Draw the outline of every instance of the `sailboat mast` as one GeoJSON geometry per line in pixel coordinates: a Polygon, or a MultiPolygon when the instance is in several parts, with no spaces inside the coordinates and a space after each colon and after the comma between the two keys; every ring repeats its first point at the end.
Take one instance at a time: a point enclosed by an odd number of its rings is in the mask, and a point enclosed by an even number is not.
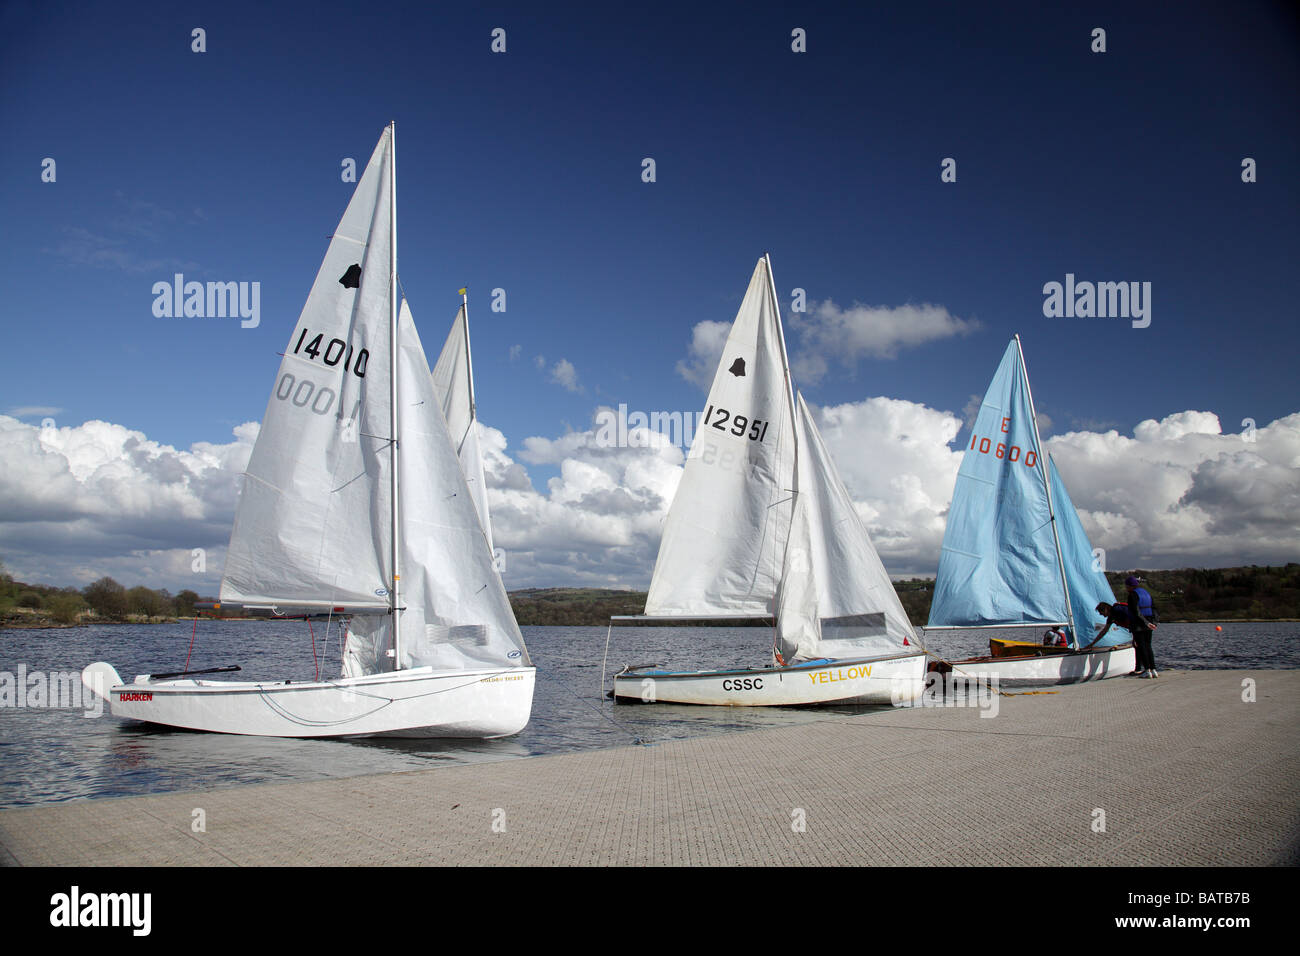
{"type": "Polygon", "coordinates": [[[473,427],[477,419],[473,377],[472,350],[471,352],[468,318],[467,287],[461,290],[464,328],[466,347],[466,358],[469,386],[470,413],[471,427],[473,427]]]}
{"type": "Polygon", "coordinates": [[[1050,460],[1044,453],[1037,423],[1036,412],[1020,340],[1018,334],[1015,337],[1021,373],[1029,401],[1036,448],[1043,467],[1043,477],[1049,510],[1049,515],[1065,602],[1067,619],[1072,637],[1077,646],[1080,642],[1075,626],[1067,578],[1065,570],[1052,498],[1050,476],[1050,460]]]}
{"type": "Polygon", "coordinates": [[[398,460],[399,413],[398,396],[398,327],[396,193],[395,170],[395,120],[389,126],[390,142],[388,154],[390,189],[389,215],[390,221],[390,418],[390,465],[391,555],[392,579],[390,594],[394,641],[394,670],[401,669],[400,640],[400,568],[399,564],[400,546],[400,530],[398,460]]]}
{"type": "MultiPolygon", "coordinates": [[[[780,311],[776,294],[774,279],[770,262],[770,254],[764,253],[764,257],[769,284],[769,289],[776,318],[785,383],[785,391],[791,418],[792,430],[795,422],[795,415],[794,394],[780,311]]],[[[797,430],[794,430],[795,454],[795,461],[798,462],[798,443],[797,430]]],[[[795,471],[797,489],[797,465],[795,471]]]]}
{"type": "MultiPolygon", "coordinates": [[[[776,293],[769,253],[765,253],[764,257],[772,305],[776,319],[785,385],[784,389],[790,414],[791,432],[794,445],[792,484],[791,493],[794,499],[791,510],[792,520],[799,493],[799,457],[798,426],[794,401],[794,393],[779,306],[776,293]]],[[[779,610],[781,598],[780,593],[781,585],[778,581],[778,592],[773,609],[773,642],[772,653],[774,660],[784,664],[778,653],[778,646],[780,631],[779,610]]],[[[787,539],[784,550],[788,551],[790,540],[794,527],[793,519],[787,533],[787,539]]]]}

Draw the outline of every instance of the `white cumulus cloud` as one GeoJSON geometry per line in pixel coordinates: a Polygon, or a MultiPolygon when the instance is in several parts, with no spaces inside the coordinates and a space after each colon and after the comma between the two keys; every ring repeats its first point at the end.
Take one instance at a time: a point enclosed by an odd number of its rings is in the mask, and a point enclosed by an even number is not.
{"type": "MultiPolygon", "coordinates": [[[[125,583],[215,593],[234,512],[238,483],[259,428],[253,422],[236,428],[231,443],[172,448],[122,426],[94,420],[75,427],[40,427],[0,415],[0,557],[18,579],[81,586],[107,573],[125,583]],[[207,575],[190,571],[192,548],[206,549],[207,575]]],[[[1222,434],[1216,415],[1188,411],[1136,425],[1128,437],[1117,430],[1068,432],[1046,441],[1094,546],[1106,549],[1108,566],[1114,569],[1276,563],[1297,559],[1300,523],[1300,412],[1244,434],[1222,434]]],[[[600,407],[587,430],[527,438],[513,454],[500,429],[480,427],[495,542],[507,552],[507,587],[581,585],[639,588],[648,586],[666,514],[680,481],[685,454],[669,437],[645,427],[608,427],[614,410],[600,407]],[[528,465],[555,469],[543,488],[535,487],[528,465]]],[[[839,471],[888,570],[897,577],[935,573],[955,477],[964,452],[950,445],[962,426],[962,416],[906,401],[878,397],[814,409],[814,416],[839,471]]]]}
{"type": "Polygon", "coordinates": [[[928,304],[909,304],[895,307],[863,305],[855,302],[849,309],[842,309],[830,299],[813,305],[809,313],[790,313],[789,326],[798,333],[799,344],[791,360],[795,381],[812,386],[822,380],[833,362],[850,369],[865,357],[895,358],[900,350],[959,335],[965,335],[979,328],[978,322],[955,317],[943,306],[928,304]]]}
{"type": "Polygon", "coordinates": [[[1123,569],[1141,567],[1218,566],[1259,563],[1286,563],[1300,554],[1300,414],[1292,414],[1247,434],[1222,434],[1218,417],[1210,412],[1186,411],[1137,424],[1130,439],[1113,429],[1105,432],[1069,432],[1046,442],[1094,546],[1107,549],[1107,567],[1123,569]]]}
{"type": "Polygon", "coordinates": [[[51,584],[83,585],[103,575],[106,562],[119,569],[140,568],[140,574],[123,583],[211,590],[219,578],[221,564],[210,565],[203,576],[191,573],[192,550],[200,547],[210,559],[226,548],[237,495],[237,481],[246,464],[259,428],[255,422],[239,426],[229,444],[196,443],[184,451],[152,441],[142,433],[99,420],[68,427],[39,427],[0,415],[0,454],[7,466],[0,470],[0,552],[13,575],[51,584]],[[143,574],[166,575],[145,580],[143,574]]]}
{"type": "Polygon", "coordinates": [[[688,358],[678,361],[676,369],[683,377],[706,391],[711,387],[732,323],[719,321],[703,321],[693,326],[691,342],[688,347],[688,358]]]}

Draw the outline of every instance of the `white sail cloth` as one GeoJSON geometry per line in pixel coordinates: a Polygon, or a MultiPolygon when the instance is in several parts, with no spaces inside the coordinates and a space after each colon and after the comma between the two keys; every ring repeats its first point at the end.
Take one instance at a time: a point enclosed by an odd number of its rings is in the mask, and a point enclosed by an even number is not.
{"type": "Polygon", "coordinates": [[[915,634],[897,593],[837,472],[807,406],[799,394],[796,423],[798,446],[797,495],[781,581],[776,645],[786,663],[805,660],[875,656],[899,651],[915,634]]]}
{"type": "Polygon", "coordinates": [[[665,527],[646,605],[646,616],[767,616],[773,614],[791,513],[795,449],[778,314],[771,295],[766,259],[759,260],[726,343],[725,349],[665,527]]]}
{"type": "Polygon", "coordinates": [[[222,601],[301,607],[345,606],[355,612],[343,663],[345,677],[419,666],[446,668],[528,664],[528,655],[493,560],[434,391],[432,376],[408,308],[399,315],[397,368],[390,368],[390,331],[392,303],[391,130],[385,130],[333,238],[286,351],[250,463],[237,512],[221,590],[222,601]],[[397,379],[401,661],[394,662],[391,605],[393,514],[391,506],[392,426],[390,384],[397,379]]]}
{"type": "Polygon", "coordinates": [[[245,476],[221,586],[222,602],[308,606],[387,607],[390,566],[390,460],[389,333],[391,232],[389,218],[391,131],[384,131],[332,239],[300,317],[288,343],[245,476]]]}
{"type": "Polygon", "coordinates": [[[462,304],[432,374],[434,388],[471,494],[477,508],[490,551],[494,548],[477,420],[474,407],[468,324],[466,309],[462,304]]]}
{"type": "MultiPolygon", "coordinates": [[[[440,669],[529,664],[528,654],[500,578],[495,570],[478,515],[435,398],[433,380],[409,310],[403,310],[399,330],[399,423],[400,433],[399,480],[402,529],[401,550],[401,667],[431,666],[440,669]]],[[[344,675],[351,676],[393,669],[387,651],[392,648],[391,620],[387,618],[358,617],[353,620],[348,639],[344,675]]]]}

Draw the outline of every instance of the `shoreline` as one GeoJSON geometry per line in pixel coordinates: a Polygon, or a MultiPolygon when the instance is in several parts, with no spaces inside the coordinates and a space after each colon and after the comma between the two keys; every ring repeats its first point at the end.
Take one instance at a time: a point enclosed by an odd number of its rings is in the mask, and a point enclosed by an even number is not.
{"type": "MultiPolygon", "coordinates": [[[[127,625],[150,626],[194,621],[193,617],[178,617],[157,619],[148,621],[122,621],[110,620],[70,623],[28,623],[0,622],[0,630],[56,630],[100,626],[123,626],[127,625]]],[[[1300,618],[1239,619],[1206,618],[1193,620],[1162,620],[1159,626],[1170,624],[1245,624],[1300,623],[1300,618]]],[[[217,622],[284,622],[284,618],[266,617],[229,617],[217,618],[200,616],[199,620],[217,622]]],[[[605,627],[609,623],[603,620],[592,623],[566,624],[520,624],[519,627],[605,627]]],[[[671,625],[655,624],[640,624],[637,626],[681,626],[676,624],[671,625]]],[[[926,629],[921,625],[914,625],[920,632],[926,629]]],[[[771,627],[770,623],[751,625],[771,627]]],[[[723,626],[741,626],[734,623],[723,626]]]]}
{"type": "Polygon", "coordinates": [[[852,715],[830,713],[811,723],[660,742],[385,774],[140,796],[90,799],[0,811],[0,864],[102,866],[122,859],[145,865],[975,865],[1188,866],[1295,865],[1300,862],[1300,751],[1293,730],[1300,715],[1300,671],[1167,671],[1157,682],[1119,679],[999,696],[992,720],[976,707],[907,708],[852,715]],[[195,809],[204,810],[205,832],[191,830],[195,809]]]}

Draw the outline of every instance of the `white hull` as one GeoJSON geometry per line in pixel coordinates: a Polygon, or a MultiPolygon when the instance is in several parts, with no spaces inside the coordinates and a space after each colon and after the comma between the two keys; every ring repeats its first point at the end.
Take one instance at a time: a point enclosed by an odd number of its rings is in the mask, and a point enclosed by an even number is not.
{"type": "Polygon", "coordinates": [[[1085,651],[1046,654],[1038,656],[985,657],[951,662],[952,674],[989,681],[996,680],[999,686],[1036,686],[1066,684],[1128,675],[1135,669],[1136,655],[1134,647],[1128,644],[1085,651]]]}
{"type": "Polygon", "coordinates": [[[109,700],[112,715],[180,728],[220,733],[283,737],[333,737],[382,736],[420,738],[494,738],[519,733],[529,721],[535,681],[535,667],[447,671],[419,668],[363,677],[300,683],[227,682],[188,679],[160,680],[138,679],[125,685],[109,664],[97,663],[85,668],[82,681],[109,700]]]}
{"type": "Polygon", "coordinates": [[[734,706],[778,706],[828,704],[897,704],[914,701],[923,690],[926,656],[920,653],[868,659],[819,662],[809,665],[685,673],[644,671],[615,675],[614,696],[616,701],[734,706]]]}

